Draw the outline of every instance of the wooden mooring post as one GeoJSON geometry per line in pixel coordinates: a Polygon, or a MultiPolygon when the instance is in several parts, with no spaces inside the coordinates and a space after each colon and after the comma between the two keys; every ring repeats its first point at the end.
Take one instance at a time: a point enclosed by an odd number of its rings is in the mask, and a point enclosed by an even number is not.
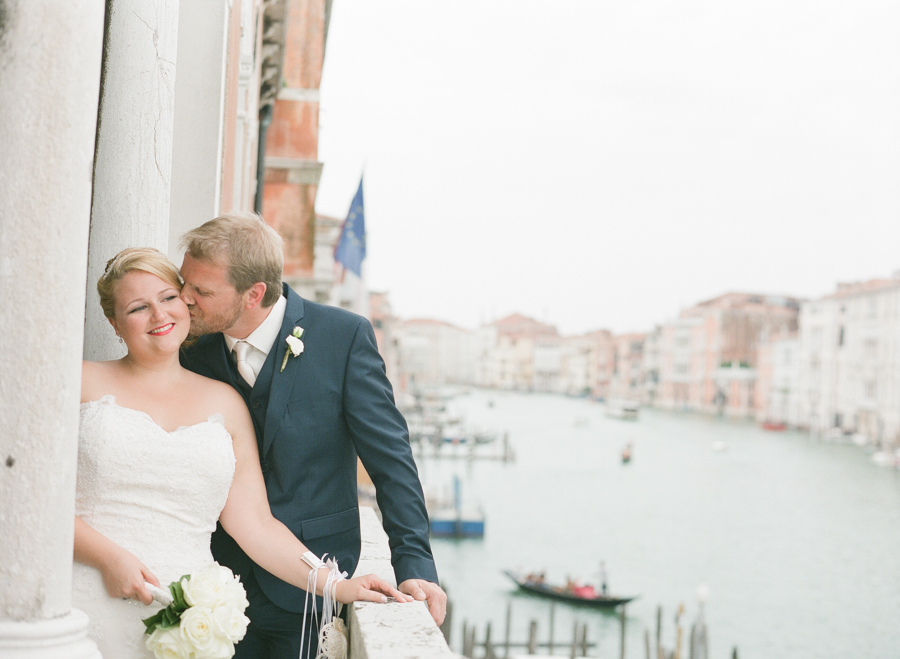
{"type": "Polygon", "coordinates": [[[537,621],[533,619],[530,623],[529,631],[528,648],[528,653],[532,655],[536,654],[537,646],[537,621]]]}
{"type": "MultiPolygon", "coordinates": [[[[517,648],[524,649],[528,655],[541,654],[554,657],[556,652],[571,659],[588,656],[588,652],[598,647],[598,643],[588,641],[588,623],[577,619],[573,623],[570,641],[559,639],[555,635],[556,617],[556,608],[551,606],[549,612],[549,629],[544,642],[539,638],[538,619],[529,620],[527,638],[522,642],[515,642],[511,639],[512,631],[512,602],[507,604],[504,632],[502,640],[490,621],[486,625],[483,639],[479,639],[476,627],[464,619],[462,625],[462,655],[471,659],[510,659],[511,651],[517,648]]],[[[702,612],[691,630],[691,641],[688,654],[683,653],[684,630],[683,625],[684,608],[682,604],[676,611],[674,631],[674,647],[666,647],[663,643],[663,613],[662,606],[657,607],[655,652],[653,642],[653,628],[643,628],[643,652],[638,652],[647,659],[705,659],[705,627],[702,623],[702,612]],[[704,643],[698,643],[698,637],[702,635],[704,643]]],[[[626,606],[622,606],[617,612],[619,625],[619,646],[618,659],[626,659],[628,619],[626,606]]],[[[738,659],[738,648],[734,646],[730,659],[738,659]]]]}
{"type": "Polygon", "coordinates": [[[509,659],[510,640],[511,626],[511,611],[512,605],[511,601],[507,604],[506,621],[505,635],[504,646],[504,659],[509,659]]]}
{"type": "MultiPolygon", "coordinates": [[[[509,659],[510,648],[525,648],[530,656],[538,654],[540,650],[551,647],[559,649],[569,647],[569,655],[571,659],[588,656],[588,649],[596,647],[596,643],[589,642],[587,635],[587,623],[576,620],[573,625],[571,644],[561,643],[555,641],[541,642],[538,637],[538,620],[531,620],[529,624],[529,632],[527,641],[517,643],[510,641],[510,633],[508,624],[503,644],[502,659],[509,659]]],[[[491,623],[487,623],[485,637],[483,643],[477,640],[474,626],[468,628],[468,623],[464,623],[462,655],[475,659],[477,650],[483,648],[484,652],[477,655],[478,659],[501,659],[499,647],[495,645],[492,639],[492,630],[491,623]]]]}
{"type": "Polygon", "coordinates": [[[660,604],[657,609],[656,630],[656,653],[657,659],[664,659],[661,643],[662,623],[662,607],[660,604]]]}
{"type": "Polygon", "coordinates": [[[486,627],[486,632],[484,646],[485,653],[484,654],[485,659],[496,659],[491,638],[491,622],[489,621],[486,627]]]}
{"type": "Polygon", "coordinates": [[[449,647],[451,641],[451,636],[453,613],[453,601],[448,599],[446,606],[446,612],[444,620],[439,627],[449,647]]]}

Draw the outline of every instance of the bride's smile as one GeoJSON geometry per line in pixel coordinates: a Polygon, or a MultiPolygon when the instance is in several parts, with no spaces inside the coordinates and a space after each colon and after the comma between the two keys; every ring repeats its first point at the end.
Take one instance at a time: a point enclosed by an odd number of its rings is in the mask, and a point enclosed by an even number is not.
{"type": "Polygon", "coordinates": [[[168,334],[174,327],[174,323],[169,323],[161,327],[150,331],[149,333],[155,335],[161,335],[168,334]]]}

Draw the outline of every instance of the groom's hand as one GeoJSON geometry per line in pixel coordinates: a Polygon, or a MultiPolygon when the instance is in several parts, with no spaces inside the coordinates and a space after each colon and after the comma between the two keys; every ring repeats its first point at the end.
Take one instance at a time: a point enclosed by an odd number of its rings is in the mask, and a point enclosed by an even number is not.
{"type": "Polygon", "coordinates": [[[437,625],[442,624],[446,614],[447,598],[446,594],[437,584],[421,579],[407,579],[398,586],[399,590],[419,601],[425,601],[427,605],[429,612],[435,621],[437,625]]]}

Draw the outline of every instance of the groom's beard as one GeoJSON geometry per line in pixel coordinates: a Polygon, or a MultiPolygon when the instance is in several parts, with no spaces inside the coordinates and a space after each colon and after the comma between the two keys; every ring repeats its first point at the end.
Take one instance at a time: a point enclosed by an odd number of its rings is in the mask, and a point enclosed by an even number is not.
{"type": "Polygon", "coordinates": [[[204,314],[196,305],[189,307],[191,312],[190,337],[197,337],[212,333],[225,332],[235,324],[239,319],[243,311],[241,300],[238,300],[234,307],[222,311],[216,314],[204,314]]]}

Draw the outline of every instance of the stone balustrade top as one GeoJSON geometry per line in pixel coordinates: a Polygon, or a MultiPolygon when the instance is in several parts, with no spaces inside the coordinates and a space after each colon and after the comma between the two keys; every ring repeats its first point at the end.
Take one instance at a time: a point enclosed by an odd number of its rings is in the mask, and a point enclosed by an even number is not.
{"type": "MultiPolygon", "coordinates": [[[[382,604],[355,602],[349,611],[350,645],[349,659],[397,659],[454,658],[458,656],[450,650],[440,630],[434,622],[423,602],[382,604]]],[[[396,586],[387,537],[372,507],[360,507],[362,544],[360,560],[355,575],[374,573],[396,586]]]]}

